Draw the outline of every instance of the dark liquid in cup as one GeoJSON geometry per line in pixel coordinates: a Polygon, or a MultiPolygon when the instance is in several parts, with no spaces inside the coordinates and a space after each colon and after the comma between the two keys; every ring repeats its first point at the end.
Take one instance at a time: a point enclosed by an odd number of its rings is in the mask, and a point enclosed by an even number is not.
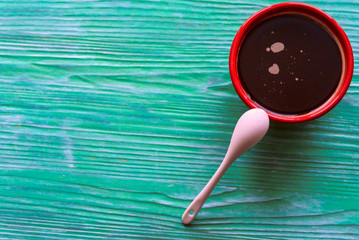
{"type": "Polygon", "coordinates": [[[246,36],[240,48],[238,58],[238,71],[239,77],[244,89],[252,100],[266,109],[281,114],[305,114],[317,108],[322,105],[332,96],[336,89],[340,80],[342,72],[342,60],[341,53],[337,44],[333,38],[323,26],[308,17],[296,14],[286,14],[270,18],[255,26],[246,36]]]}

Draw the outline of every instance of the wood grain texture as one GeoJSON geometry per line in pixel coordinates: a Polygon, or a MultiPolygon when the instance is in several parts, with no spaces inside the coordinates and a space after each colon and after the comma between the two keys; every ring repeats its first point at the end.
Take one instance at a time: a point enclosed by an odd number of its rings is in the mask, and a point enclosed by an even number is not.
{"type": "Polygon", "coordinates": [[[191,226],[186,227],[181,224],[181,214],[215,171],[224,156],[233,128],[238,118],[247,108],[240,100],[233,89],[228,71],[228,56],[231,43],[236,31],[249,16],[264,7],[279,2],[266,0],[256,1],[184,1],[122,1],[24,0],[8,1],[0,0],[0,239],[102,239],[142,239],[359,239],[359,233],[359,85],[358,59],[359,43],[359,1],[304,1],[326,11],[340,23],[350,38],[355,55],[355,69],[352,83],[346,96],[336,108],[322,118],[305,124],[287,125],[273,123],[268,134],[261,143],[234,163],[216,188],[191,226]]]}

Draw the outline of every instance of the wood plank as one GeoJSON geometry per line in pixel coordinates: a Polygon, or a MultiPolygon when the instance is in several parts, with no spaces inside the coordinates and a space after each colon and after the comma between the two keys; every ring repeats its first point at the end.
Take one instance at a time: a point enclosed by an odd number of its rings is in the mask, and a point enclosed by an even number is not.
{"type": "Polygon", "coordinates": [[[248,1],[187,1],[118,1],[22,0],[12,1],[0,0],[0,164],[0,239],[74,239],[119,238],[186,239],[359,239],[359,123],[359,73],[357,69],[359,48],[359,1],[332,1],[312,0],[304,1],[326,11],[342,25],[352,43],[355,59],[355,68],[353,80],[346,96],[336,108],[320,119],[303,124],[289,125],[273,123],[268,134],[261,143],[234,163],[220,182],[191,226],[183,226],[180,219],[184,210],[211,177],[224,156],[235,122],[247,108],[240,100],[233,89],[228,71],[228,54],[233,37],[243,22],[255,12],[268,5],[280,2],[272,0],[248,1]]]}

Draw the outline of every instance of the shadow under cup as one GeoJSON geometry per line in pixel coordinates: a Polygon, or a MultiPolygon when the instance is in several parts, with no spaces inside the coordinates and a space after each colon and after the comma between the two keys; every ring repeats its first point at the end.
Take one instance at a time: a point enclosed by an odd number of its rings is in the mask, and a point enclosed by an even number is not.
{"type": "Polygon", "coordinates": [[[354,66],[352,49],[348,38],[343,30],[337,22],[325,12],[310,5],[299,3],[281,3],[265,8],[251,16],[241,27],[234,38],[230,51],[229,64],[230,75],[235,89],[242,100],[251,108],[261,108],[266,111],[270,119],[282,122],[301,122],[311,120],[319,117],[331,110],[344,96],[351,82],[354,66]],[[305,108],[305,104],[310,103],[310,99],[317,103],[310,108],[305,108]],[[279,107],[272,107],[271,102],[276,102],[279,107]],[[322,91],[327,91],[320,100],[320,95],[322,91]],[[297,46],[296,41],[301,42],[302,46],[297,46]],[[318,33],[322,30],[324,38],[318,33]],[[290,109],[292,105],[299,107],[290,109]],[[281,30],[281,25],[287,31],[281,30]],[[335,60],[335,51],[338,52],[335,60]]]}

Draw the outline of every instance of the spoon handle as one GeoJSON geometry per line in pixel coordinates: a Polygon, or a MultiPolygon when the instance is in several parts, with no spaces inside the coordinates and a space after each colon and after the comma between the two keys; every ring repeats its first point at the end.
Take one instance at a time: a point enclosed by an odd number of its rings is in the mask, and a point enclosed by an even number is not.
{"type": "Polygon", "coordinates": [[[215,173],[204,188],[203,189],[192,202],[182,215],[182,220],[183,224],[190,224],[192,221],[196,216],[207,199],[219,181],[222,177],[233,161],[229,161],[225,158],[215,173]]]}

